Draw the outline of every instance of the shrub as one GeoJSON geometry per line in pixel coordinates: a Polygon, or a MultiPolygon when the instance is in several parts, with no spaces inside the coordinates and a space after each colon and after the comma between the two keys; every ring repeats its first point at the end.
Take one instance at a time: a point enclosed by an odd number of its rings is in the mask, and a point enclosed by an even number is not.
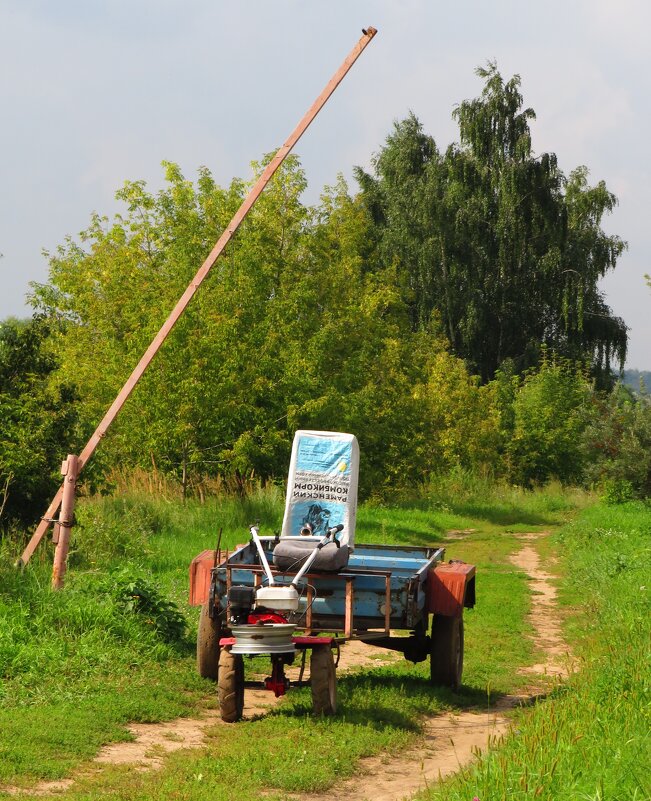
{"type": "Polygon", "coordinates": [[[585,472],[587,480],[601,488],[605,498],[610,502],[621,502],[636,497],[649,497],[651,493],[651,403],[648,396],[643,395],[637,398],[625,386],[619,385],[609,395],[596,398],[591,423],[586,429],[583,440],[586,467],[585,472]]]}
{"type": "Polygon", "coordinates": [[[582,435],[590,419],[592,390],[583,371],[571,362],[544,354],[542,363],[537,371],[527,373],[514,399],[514,426],[512,439],[507,447],[513,481],[528,486],[555,478],[565,482],[581,480],[585,455],[582,446],[582,435]]]}
{"type": "Polygon", "coordinates": [[[163,641],[171,644],[183,641],[186,628],[186,621],[176,604],[164,597],[152,582],[127,567],[111,574],[104,579],[101,585],[104,590],[109,593],[115,602],[126,611],[139,615],[145,624],[155,630],[163,641]]]}

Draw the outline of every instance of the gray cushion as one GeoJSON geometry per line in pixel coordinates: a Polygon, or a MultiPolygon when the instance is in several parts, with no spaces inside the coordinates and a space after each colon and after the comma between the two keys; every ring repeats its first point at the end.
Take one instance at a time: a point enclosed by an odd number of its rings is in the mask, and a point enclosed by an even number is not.
{"type": "MultiPolygon", "coordinates": [[[[273,561],[277,568],[282,571],[297,572],[315,548],[317,543],[312,539],[307,539],[300,537],[285,537],[280,539],[273,552],[273,561]]],[[[329,542],[318,553],[315,561],[310,568],[310,572],[337,572],[347,566],[349,555],[349,549],[347,545],[341,545],[338,549],[334,542],[329,542]]]]}

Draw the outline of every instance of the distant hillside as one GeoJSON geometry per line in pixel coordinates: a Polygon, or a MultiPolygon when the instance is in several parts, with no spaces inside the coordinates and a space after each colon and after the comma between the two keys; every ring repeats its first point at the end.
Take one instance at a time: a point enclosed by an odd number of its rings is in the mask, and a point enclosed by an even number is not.
{"type": "Polygon", "coordinates": [[[641,371],[634,369],[628,369],[624,371],[623,378],[623,383],[635,391],[639,391],[640,387],[640,380],[643,381],[645,391],[651,394],[651,371],[641,371]]]}

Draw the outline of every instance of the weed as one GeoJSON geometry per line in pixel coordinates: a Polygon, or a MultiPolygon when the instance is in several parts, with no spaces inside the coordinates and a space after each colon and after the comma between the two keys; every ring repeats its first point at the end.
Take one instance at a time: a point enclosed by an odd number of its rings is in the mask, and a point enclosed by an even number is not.
{"type": "Polygon", "coordinates": [[[163,597],[153,583],[142,576],[135,574],[128,568],[124,568],[108,575],[100,584],[100,588],[111,594],[115,602],[127,612],[131,612],[141,616],[145,624],[156,630],[164,642],[171,643],[182,643],[187,625],[186,620],[175,603],[163,597]]]}

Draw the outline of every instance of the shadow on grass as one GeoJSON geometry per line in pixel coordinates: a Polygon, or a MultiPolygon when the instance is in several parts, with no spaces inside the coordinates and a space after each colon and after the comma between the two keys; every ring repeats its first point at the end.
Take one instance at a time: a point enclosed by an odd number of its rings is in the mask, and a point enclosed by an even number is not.
{"type": "MultiPolygon", "coordinates": [[[[432,512],[431,519],[410,525],[396,522],[388,516],[386,521],[368,520],[359,521],[357,541],[379,544],[389,544],[431,546],[445,541],[449,525],[448,521],[444,524],[437,522],[436,515],[441,511],[429,506],[427,502],[413,502],[409,506],[405,505],[405,509],[417,509],[422,513],[432,512]]],[[[453,515],[471,523],[484,523],[495,526],[512,526],[527,527],[550,526],[558,523],[558,512],[538,512],[514,507],[507,504],[493,505],[476,501],[467,501],[456,504],[448,511],[453,515]]]]}
{"type": "Polygon", "coordinates": [[[473,502],[468,502],[457,505],[454,511],[461,515],[479,518],[495,525],[513,525],[517,524],[531,526],[552,524],[557,521],[553,513],[547,513],[543,514],[531,511],[514,508],[507,506],[494,506],[473,502]]]}
{"type": "MultiPolygon", "coordinates": [[[[491,693],[489,698],[485,688],[462,685],[457,691],[444,687],[432,685],[427,678],[403,674],[389,674],[377,671],[342,676],[338,680],[338,718],[348,723],[370,727],[378,731],[397,729],[414,732],[420,730],[419,717],[440,714],[447,712],[477,711],[486,712],[488,708],[492,708],[504,697],[504,693],[491,693]]],[[[303,699],[298,700],[291,706],[281,706],[269,711],[268,717],[300,719],[313,715],[311,704],[303,699]]]]}
{"type": "MultiPolygon", "coordinates": [[[[460,517],[472,518],[497,525],[550,525],[554,523],[560,510],[545,512],[538,512],[533,510],[520,508],[511,504],[494,501],[484,503],[476,500],[469,500],[465,501],[454,501],[446,507],[450,513],[460,517]]],[[[431,502],[426,500],[420,501],[416,500],[400,505],[406,509],[417,509],[424,512],[431,511],[433,514],[441,510],[431,506],[431,502]]]]}
{"type": "Polygon", "coordinates": [[[440,525],[430,524],[432,533],[415,531],[412,527],[392,523],[388,524],[372,521],[365,521],[358,526],[357,541],[372,544],[390,544],[413,546],[435,546],[445,538],[446,527],[440,525]]]}
{"type": "MultiPolygon", "coordinates": [[[[411,712],[401,712],[390,706],[379,704],[374,705],[370,715],[368,707],[357,707],[348,699],[339,699],[336,718],[343,722],[372,729],[378,732],[389,730],[399,730],[413,732],[418,732],[421,728],[411,712]]],[[[282,708],[270,711],[269,715],[300,720],[308,719],[313,716],[312,706],[303,702],[290,708],[282,708]]]]}

